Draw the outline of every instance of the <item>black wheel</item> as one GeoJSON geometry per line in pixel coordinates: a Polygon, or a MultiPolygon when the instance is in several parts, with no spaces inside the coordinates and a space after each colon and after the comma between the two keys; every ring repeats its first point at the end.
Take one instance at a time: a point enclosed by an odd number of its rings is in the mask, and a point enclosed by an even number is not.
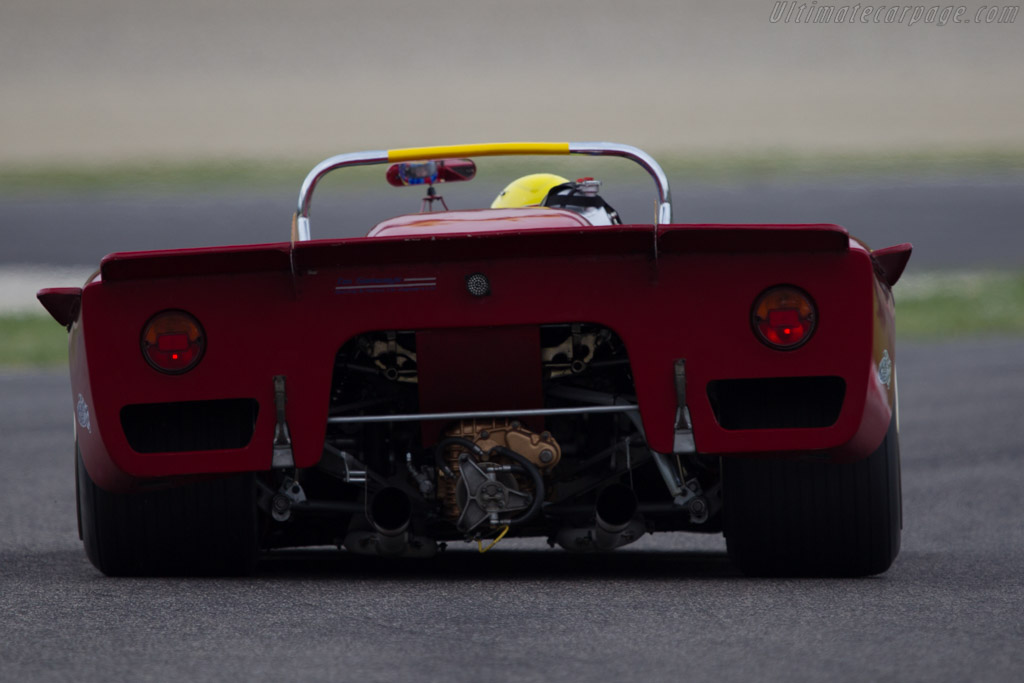
{"type": "Polygon", "coordinates": [[[855,463],[833,464],[823,462],[723,459],[724,528],[729,556],[745,574],[763,576],[864,576],[882,573],[888,569],[899,552],[902,523],[898,436],[894,420],[884,441],[869,457],[855,463]]]}
{"type": "Polygon", "coordinates": [[[252,572],[258,554],[255,482],[251,473],[204,481],[171,488],[135,494],[117,494],[106,491],[95,484],[84,467],[81,454],[76,445],[76,468],[79,528],[88,558],[97,569],[110,576],[151,575],[237,575],[252,572]]]}

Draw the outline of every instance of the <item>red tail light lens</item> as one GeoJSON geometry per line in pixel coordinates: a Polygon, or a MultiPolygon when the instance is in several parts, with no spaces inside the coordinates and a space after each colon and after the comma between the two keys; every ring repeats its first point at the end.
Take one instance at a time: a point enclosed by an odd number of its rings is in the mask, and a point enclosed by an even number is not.
{"type": "Polygon", "coordinates": [[[199,363],[205,349],[205,335],[197,319],[185,312],[172,310],[162,312],[152,317],[143,330],[141,340],[141,350],[147,362],[157,370],[171,374],[179,374],[189,371],[199,363]]]}
{"type": "Polygon", "coordinates": [[[796,287],[788,286],[778,286],[765,291],[756,299],[752,312],[752,325],[757,335],[762,342],[773,348],[787,350],[795,349],[805,343],[811,336],[815,328],[817,315],[814,303],[806,293],[796,287]]]}

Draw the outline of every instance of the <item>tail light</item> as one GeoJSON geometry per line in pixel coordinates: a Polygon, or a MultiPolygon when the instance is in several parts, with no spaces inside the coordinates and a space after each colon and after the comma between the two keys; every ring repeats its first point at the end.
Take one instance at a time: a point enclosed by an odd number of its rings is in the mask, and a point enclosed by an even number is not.
{"type": "Polygon", "coordinates": [[[752,324],[756,334],[762,342],[773,348],[784,350],[794,349],[802,345],[811,337],[816,325],[816,310],[813,302],[805,292],[793,286],[777,286],[764,291],[756,300],[752,312],[752,324]]]}
{"type": "Polygon", "coordinates": [[[202,328],[197,319],[184,311],[170,310],[159,313],[149,320],[142,331],[141,344],[142,354],[150,365],[159,371],[171,374],[180,374],[190,370],[198,364],[205,350],[205,336],[202,328]]]}

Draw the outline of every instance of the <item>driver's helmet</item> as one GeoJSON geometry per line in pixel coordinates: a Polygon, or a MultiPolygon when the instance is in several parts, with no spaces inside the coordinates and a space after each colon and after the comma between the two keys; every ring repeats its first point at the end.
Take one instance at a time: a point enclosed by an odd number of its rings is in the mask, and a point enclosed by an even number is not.
{"type": "Polygon", "coordinates": [[[542,205],[550,190],[555,187],[568,182],[566,178],[550,173],[537,173],[521,177],[513,181],[505,187],[492,203],[490,208],[516,208],[542,205]]]}
{"type": "Polygon", "coordinates": [[[580,214],[594,225],[610,225],[621,224],[617,212],[597,194],[601,183],[593,178],[581,178],[575,181],[570,181],[558,175],[547,173],[537,173],[518,178],[505,187],[492,203],[490,208],[515,208],[535,206],[554,207],[568,209],[580,214]]]}

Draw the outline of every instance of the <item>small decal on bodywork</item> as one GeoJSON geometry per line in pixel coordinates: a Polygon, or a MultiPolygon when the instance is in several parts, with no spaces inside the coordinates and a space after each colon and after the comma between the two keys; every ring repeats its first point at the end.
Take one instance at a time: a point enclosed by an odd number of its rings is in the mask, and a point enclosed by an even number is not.
{"type": "Polygon", "coordinates": [[[77,420],[80,426],[91,433],[91,421],[89,408],[82,394],[78,394],[78,397],[76,407],[77,420]]]}
{"type": "Polygon", "coordinates": [[[883,355],[878,366],[878,376],[881,383],[885,384],[887,388],[891,385],[892,362],[888,350],[884,350],[883,355]]]}
{"type": "Polygon", "coordinates": [[[433,291],[436,287],[436,277],[361,277],[353,279],[345,278],[339,278],[336,283],[335,290],[336,294],[413,292],[418,291],[433,291]]]}

